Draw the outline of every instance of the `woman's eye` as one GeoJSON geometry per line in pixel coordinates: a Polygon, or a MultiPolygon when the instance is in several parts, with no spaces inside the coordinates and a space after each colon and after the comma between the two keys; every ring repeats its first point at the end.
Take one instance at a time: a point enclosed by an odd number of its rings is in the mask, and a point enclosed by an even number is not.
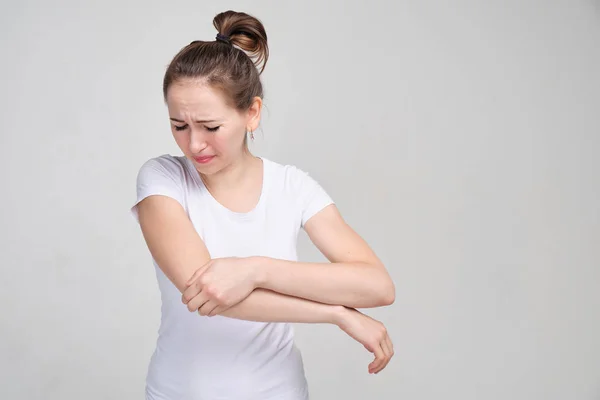
{"type": "MultiPolygon", "coordinates": [[[[175,126],[174,124],[174,129],[177,131],[182,131],[186,129],[187,127],[187,125],[181,126],[175,126]]],[[[207,130],[211,132],[215,132],[219,130],[220,126],[215,126],[217,127],[206,127],[207,130]]]]}

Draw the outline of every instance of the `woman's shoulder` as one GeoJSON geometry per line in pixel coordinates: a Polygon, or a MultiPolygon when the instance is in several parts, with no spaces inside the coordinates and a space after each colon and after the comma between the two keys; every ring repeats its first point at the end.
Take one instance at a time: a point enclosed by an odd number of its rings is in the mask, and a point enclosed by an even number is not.
{"type": "Polygon", "coordinates": [[[165,168],[180,168],[185,166],[185,161],[186,157],[184,156],[173,155],[168,153],[153,156],[145,161],[142,165],[150,165],[161,166],[165,168]]]}
{"type": "Polygon", "coordinates": [[[293,164],[286,164],[275,162],[268,162],[269,167],[273,171],[271,175],[280,196],[298,206],[301,213],[301,221],[303,225],[314,215],[328,205],[335,203],[328,193],[314,177],[308,171],[293,164]]]}
{"type": "Polygon", "coordinates": [[[266,168],[267,167],[270,174],[279,181],[283,183],[293,183],[299,180],[301,180],[304,175],[308,175],[307,172],[302,169],[298,166],[294,164],[277,161],[261,157],[266,164],[266,168]]]}
{"type": "Polygon", "coordinates": [[[308,170],[301,167],[296,164],[279,162],[263,158],[263,161],[266,161],[272,181],[283,190],[296,194],[300,191],[305,190],[309,186],[315,184],[316,180],[308,170]]]}
{"type": "Polygon", "coordinates": [[[305,169],[297,164],[292,163],[288,163],[281,161],[277,161],[273,159],[261,157],[269,166],[273,171],[273,172],[281,174],[287,177],[294,178],[300,175],[306,175],[309,173],[305,169]]]}
{"type": "Polygon", "coordinates": [[[152,157],[143,162],[140,168],[140,171],[149,170],[159,171],[171,175],[183,175],[186,170],[186,160],[185,156],[179,156],[166,153],[152,157]]]}
{"type": "Polygon", "coordinates": [[[185,156],[180,156],[169,154],[161,154],[145,160],[141,165],[138,171],[137,178],[138,185],[150,185],[173,184],[181,187],[185,186],[186,182],[190,181],[187,176],[189,174],[186,165],[186,160],[185,156]]]}

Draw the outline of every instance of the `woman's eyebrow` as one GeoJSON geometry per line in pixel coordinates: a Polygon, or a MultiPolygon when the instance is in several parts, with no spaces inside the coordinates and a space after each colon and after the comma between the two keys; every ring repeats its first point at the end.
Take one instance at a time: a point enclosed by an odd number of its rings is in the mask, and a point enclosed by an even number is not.
{"type": "MultiPolygon", "coordinates": [[[[199,120],[194,122],[198,123],[207,123],[216,122],[216,120],[199,120]]],[[[170,118],[170,120],[177,122],[183,123],[186,122],[175,118],[170,118]]]]}

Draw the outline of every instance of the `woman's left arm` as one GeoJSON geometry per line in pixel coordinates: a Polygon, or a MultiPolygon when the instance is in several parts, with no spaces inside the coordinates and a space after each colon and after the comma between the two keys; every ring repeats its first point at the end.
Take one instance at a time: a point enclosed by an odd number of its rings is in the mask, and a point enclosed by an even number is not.
{"type": "Polygon", "coordinates": [[[284,294],[328,304],[341,305],[352,308],[365,308],[385,306],[393,303],[395,299],[395,286],[386,268],[367,243],[346,223],[335,204],[331,204],[311,217],[305,224],[304,228],[312,242],[331,263],[313,263],[289,261],[264,257],[253,257],[251,262],[256,269],[256,286],[284,294]]]}

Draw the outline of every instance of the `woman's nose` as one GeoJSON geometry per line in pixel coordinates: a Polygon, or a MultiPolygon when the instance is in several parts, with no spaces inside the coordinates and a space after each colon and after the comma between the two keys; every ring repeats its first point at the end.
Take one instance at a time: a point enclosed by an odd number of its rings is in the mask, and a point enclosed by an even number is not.
{"type": "Polygon", "coordinates": [[[203,132],[196,130],[192,129],[190,135],[190,151],[194,154],[198,153],[205,149],[208,144],[205,136],[203,132]]]}

